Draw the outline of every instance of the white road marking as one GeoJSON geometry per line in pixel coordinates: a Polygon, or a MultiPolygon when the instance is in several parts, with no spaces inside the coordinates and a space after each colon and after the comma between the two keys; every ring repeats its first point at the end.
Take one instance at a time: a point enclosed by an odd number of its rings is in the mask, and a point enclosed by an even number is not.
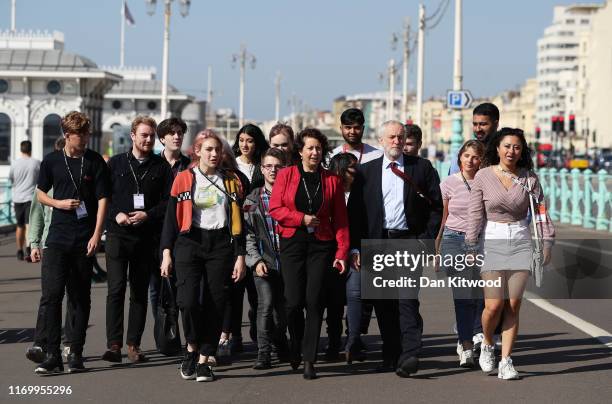
{"type": "Polygon", "coordinates": [[[596,339],[605,346],[612,350],[612,334],[607,331],[580,318],[571,313],[552,304],[547,300],[536,297],[534,294],[526,292],[525,297],[532,303],[541,309],[555,316],[581,331],[596,339]]]}
{"type": "Polygon", "coordinates": [[[19,335],[26,331],[28,329],[23,329],[16,334],[19,335]]]}

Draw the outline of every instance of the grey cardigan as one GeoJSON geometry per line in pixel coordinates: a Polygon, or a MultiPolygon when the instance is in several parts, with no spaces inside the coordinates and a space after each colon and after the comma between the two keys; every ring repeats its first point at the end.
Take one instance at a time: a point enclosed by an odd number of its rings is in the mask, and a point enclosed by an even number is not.
{"type": "Polygon", "coordinates": [[[256,265],[263,260],[268,269],[279,271],[275,254],[270,238],[266,224],[264,210],[259,195],[262,187],[254,188],[246,198],[243,207],[245,223],[247,227],[246,244],[246,265],[254,270],[256,265]]]}

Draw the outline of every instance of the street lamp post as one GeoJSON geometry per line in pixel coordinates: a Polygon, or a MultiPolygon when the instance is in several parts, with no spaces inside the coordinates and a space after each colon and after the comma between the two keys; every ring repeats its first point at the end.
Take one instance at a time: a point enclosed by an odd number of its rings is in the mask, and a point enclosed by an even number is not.
{"type": "Polygon", "coordinates": [[[240,77],[239,100],[239,127],[242,127],[244,124],[244,103],[245,81],[245,77],[246,65],[247,61],[250,62],[251,68],[255,69],[256,59],[254,55],[248,53],[245,45],[241,43],[240,53],[232,55],[232,63],[234,67],[236,63],[239,63],[240,71],[240,77]]]}
{"type": "MultiPolygon", "coordinates": [[[[453,90],[457,91],[462,90],[462,83],[463,79],[462,72],[462,0],[455,0],[455,21],[454,44],[454,63],[453,86],[453,90]]],[[[452,131],[450,151],[450,155],[453,156],[458,152],[463,142],[463,127],[462,110],[455,110],[452,114],[452,131]]]]}
{"type": "MultiPolygon", "coordinates": [[[[161,105],[161,120],[166,119],[168,114],[168,77],[169,55],[170,22],[171,12],[171,5],[174,0],[164,0],[164,24],[163,47],[162,74],[161,105]]],[[[191,0],[178,0],[180,4],[180,14],[184,17],[188,16],[191,0]]],[[[151,16],[155,14],[157,0],[145,0],[147,7],[147,13],[151,16]]]]}

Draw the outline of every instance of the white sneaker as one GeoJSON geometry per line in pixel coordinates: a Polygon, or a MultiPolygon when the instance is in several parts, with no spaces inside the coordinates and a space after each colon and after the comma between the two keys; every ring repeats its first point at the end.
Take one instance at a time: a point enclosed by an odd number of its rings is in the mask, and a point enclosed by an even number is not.
{"type": "Polygon", "coordinates": [[[461,342],[458,341],[457,343],[457,347],[456,349],[457,355],[461,356],[461,355],[463,351],[463,347],[461,343],[461,342]]]}
{"type": "Polygon", "coordinates": [[[494,350],[494,346],[490,345],[483,344],[481,346],[481,350],[479,360],[479,364],[483,372],[491,372],[495,367],[496,362],[494,350]]]}
{"type": "Polygon", "coordinates": [[[473,368],[475,364],[474,361],[473,350],[471,349],[466,349],[468,350],[463,349],[460,355],[460,362],[459,366],[465,368],[473,368]]]}
{"type": "Polygon", "coordinates": [[[472,339],[475,352],[480,350],[480,347],[484,339],[484,334],[482,333],[478,333],[474,335],[472,339]]]}
{"type": "Polygon", "coordinates": [[[518,372],[514,369],[511,357],[507,357],[502,359],[499,364],[498,373],[498,378],[505,380],[514,380],[519,379],[518,372]]]}
{"type": "Polygon", "coordinates": [[[226,340],[222,339],[219,341],[217,353],[218,358],[219,357],[223,357],[230,356],[231,354],[229,342],[229,340],[225,339],[226,340]]]}

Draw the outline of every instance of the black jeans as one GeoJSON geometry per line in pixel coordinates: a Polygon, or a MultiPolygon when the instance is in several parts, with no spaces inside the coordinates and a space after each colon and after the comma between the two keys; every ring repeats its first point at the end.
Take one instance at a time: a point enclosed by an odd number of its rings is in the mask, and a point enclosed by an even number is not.
{"type": "Polygon", "coordinates": [[[292,238],[280,238],[280,249],[281,271],[285,289],[284,293],[286,302],[288,328],[291,340],[291,351],[293,357],[299,356],[301,347],[304,361],[314,362],[316,359],[322,320],[324,279],[326,271],[331,271],[336,247],[336,241],[318,241],[313,234],[309,234],[299,228],[292,238]],[[303,312],[306,308],[306,317],[305,322],[303,312]]]}
{"type": "Polygon", "coordinates": [[[287,325],[282,280],[279,273],[273,270],[270,270],[267,277],[260,277],[254,274],[253,276],[258,298],[257,311],[257,342],[259,354],[270,354],[272,350],[272,344],[276,345],[277,349],[281,350],[286,349],[287,343],[286,331],[287,325]]]}
{"type": "MultiPolygon", "coordinates": [[[[41,295],[37,317],[36,325],[33,342],[33,345],[45,348],[47,344],[46,316],[47,304],[46,300],[41,295]]],[[[72,321],[71,303],[67,303],[64,323],[63,342],[65,346],[70,346],[71,336],[70,338],[72,321]]]]}
{"type": "Polygon", "coordinates": [[[328,341],[328,350],[338,352],[341,348],[341,338],[343,325],[342,321],[344,314],[344,306],[346,303],[346,274],[340,275],[337,269],[332,267],[330,271],[326,271],[324,285],[325,289],[324,296],[324,306],[326,310],[326,318],[328,341]]]}
{"type": "Polygon", "coordinates": [[[91,279],[93,266],[91,257],[86,257],[86,246],[79,246],[72,249],[58,246],[48,246],[45,250],[42,260],[42,274],[41,278],[42,290],[41,302],[46,303],[45,318],[44,322],[47,335],[47,344],[46,348],[48,353],[56,354],[60,353],[62,315],[62,303],[65,288],[68,293],[68,304],[72,313],[68,319],[70,323],[71,352],[81,354],[85,342],[91,304],[91,279]]]}
{"type": "Polygon", "coordinates": [[[179,235],[175,244],[174,253],[177,278],[177,302],[182,314],[184,334],[187,343],[199,345],[200,355],[215,356],[221,331],[226,302],[229,296],[229,286],[235,261],[228,228],[208,231],[194,228],[187,234],[179,235]]]}
{"type": "Polygon", "coordinates": [[[154,244],[151,239],[114,234],[108,234],[105,247],[107,274],[108,289],[106,305],[106,324],[107,344],[109,348],[114,344],[122,346],[124,329],[124,304],[127,285],[129,278],[130,292],[129,312],[126,341],[128,345],[140,346],[142,335],[144,331],[146,321],[148,288],[150,280],[150,274],[153,269],[154,257],[158,250],[158,245],[154,244]]]}
{"type": "Polygon", "coordinates": [[[246,291],[250,309],[248,315],[251,328],[256,328],[256,317],[258,301],[257,291],[254,282],[252,271],[247,270],[247,274],[240,282],[231,284],[230,289],[230,297],[227,305],[225,311],[222,330],[223,332],[230,333],[232,337],[242,337],[242,323],[244,295],[246,291]]]}

